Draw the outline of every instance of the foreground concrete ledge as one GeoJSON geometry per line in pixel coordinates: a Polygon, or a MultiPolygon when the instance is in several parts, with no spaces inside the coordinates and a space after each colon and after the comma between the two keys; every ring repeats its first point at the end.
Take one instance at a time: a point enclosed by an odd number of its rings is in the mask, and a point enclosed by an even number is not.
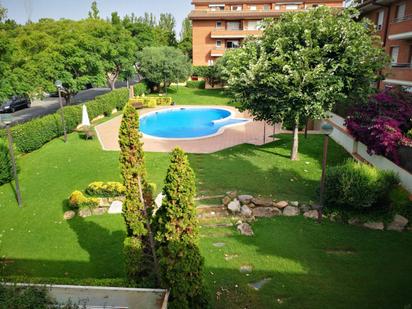
{"type": "Polygon", "coordinates": [[[69,285],[27,284],[29,283],[4,283],[8,286],[27,287],[37,287],[46,288],[53,299],[60,304],[65,304],[70,302],[81,307],[92,308],[108,308],[149,309],[166,309],[168,301],[169,293],[167,290],[161,289],[128,288],[116,287],[77,286],[69,285]]]}

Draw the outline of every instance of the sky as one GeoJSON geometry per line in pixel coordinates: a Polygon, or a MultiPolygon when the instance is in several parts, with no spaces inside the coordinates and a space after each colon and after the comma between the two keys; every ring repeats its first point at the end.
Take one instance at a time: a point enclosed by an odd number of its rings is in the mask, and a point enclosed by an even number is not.
{"type": "MultiPolygon", "coordinates": [[[[0,4],[8,9],[8,18],[16,20],[19,23],[25,23],[29,19],[32,21],[36,21],[41,18],[52,18],[56,19],[65,18],[77,20],[87,17],[89,11],[93,0],[0,0],[0,4]]],[[[161,13],[172,13],[176,19],[176,26],[177,34],[179,35],[182,21],[189,13],[191,9],[191,0],[97,0],[98,7],[100,11],[100,16],[103,18],[109,17],[113,11],[117,11],[120,16],[133,13],[138,16],[142,15],[146,12],[151,12],[158,16],[161,13]]]]}

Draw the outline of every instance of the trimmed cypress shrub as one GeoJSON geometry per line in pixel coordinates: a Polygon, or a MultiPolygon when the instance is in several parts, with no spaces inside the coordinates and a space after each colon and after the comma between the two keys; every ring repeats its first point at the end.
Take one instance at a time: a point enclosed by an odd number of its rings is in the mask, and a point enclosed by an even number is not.
{"type": "Polygon", "coordinates": [[[196,193],[194,173],[184,152],[177,147],[172,153],[170,165],[168,169],[163,190],[164,198],[163,203],[156,213],[154,220],[154,227],[157,244],[157,254],[159,258],[162,286],[171,289],[169,308],[206,308],[208,303],[203,283],[203,270],[204,260],[200,253],[198,246],[198,226],[194,198],[196,193]]]}
{"type": "Polygon", "coordinates": [[[127,228],[127,235],[129,239],[125,244],[125,253],[127,253],[126,264],[127,271],[129,281],[136,283],[144,281],[149,283],[153,277],[152,285],[154,285],[156,272],[152,271],[157,269],[156,257],[154,253],[154,243],[153,236],[150,229],[149,219],[152,213],[153,200],[152,193],[152,188],[146,180],[146,173],[144,159],[143,145],[140,140],[139,125],[139,116],[136,109],[130,104],[127,104],[124,109],[123,117],[119,133],[119,140],[121,151],[120,156],[121,172],[126,190],[123,214],[127,228]]]}
{"type": "Polygon", "coordinates": [[[8,145],[6,141],[2,139],[0,139],[0,185],[11,182],[13,179],[12,164],[9,152],[8,145]]]}

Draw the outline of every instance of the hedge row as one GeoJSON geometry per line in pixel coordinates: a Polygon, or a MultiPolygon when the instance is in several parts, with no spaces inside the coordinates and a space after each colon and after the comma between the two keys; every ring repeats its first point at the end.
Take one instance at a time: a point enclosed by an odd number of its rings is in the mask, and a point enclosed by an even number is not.
{"type": "MultiPolygon", "coordinates": [[[[15,144],[18,150],[23,153],[29,153],[40,148],[45,144],[53,139],[63,135],[60,112],[59,109],[56,113],[32,120],[22,124],[14,126],[11,129],[15,144]]],[[[129,94],[127,89],[122,88],[98,97],[91,101],[86,103],[90,119],[95,118],[100,115],[110,116],[114,109],[121,110],[127,102],[129,94]]],[[[67,131],[72,132],[81,123],[82,113],[82,109],[81,105],[63,107],[67,131]]],[[[4,135],[6,132],[0,132],[0,135],[4,135]]]]}
{"type": "Polygon", "coordinates": [[[2,139],[0,139],[0,186],[13,180],[12,165],[11,159],[9,153],[9,149],[6,141],[2,139]]]}
{"type": "Polygon", "coordinates": [[[131,105],[137,104],[135,103],[141,104],[145,107],[152,108],[159,106],[166,105],[171,105],[171,104],[173,100],[171,97],[137,97],[135,98],[129,100],[129,101],[131,105]]]}
{"type": "Polygon", "coordinates": [[[201,89],[205,89],[206,83],[204,80],[201,80],[197,81],[187,81],[186,85],[188,88],[201,89]]]}

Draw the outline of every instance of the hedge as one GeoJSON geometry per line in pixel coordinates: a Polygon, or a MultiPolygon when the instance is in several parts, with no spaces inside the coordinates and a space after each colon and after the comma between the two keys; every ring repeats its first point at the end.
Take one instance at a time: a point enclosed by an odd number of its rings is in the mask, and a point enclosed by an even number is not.
{"type": "MultiPolygon", "coordinates": [[[[63,131],[61,125],[60,110],[55,113],[39,118],[34,119],[28,122],[14,126],[11,129],[15,144],[18,150],[23,153],[29,153],[40,148],[45,144],[53,139],[63,135],[63,131]]],[[[114,109],[122,110],[128,100],[129,94],[127,89],[122,88],[97,97],[93,100],[86,103],[90,119],[93,119],[101,115],[109,116],[114,109]]],[[[74,131],[81,121],[82,115],[82,105],[68,106],[63,108],[67,131],[70,132],[74,131]]],[[[4,137],[5,133],[3,129],[0,135],[4,137]]]]}
{"type": "Polygon", "coordinates": [[[1,139],[0,140],[0,185],[2,185],[6,183],[8,183],[13,180],[12,165],[7,142],[5,140],[1,139]]]}
{"type": "Polygon", "coordinates": [[[201,89],[205,89],[206,83],[204,80],[201,80],[197,81],[187,81],[186,86],[189,88],[201,89]]]}
{"type": "Polygon", "coordinates": [[[172,101],[174,100],[170,97],[137,97],[132,99],[131,100],[130,98],[129,103],[133,105],[137,103],[141,104],[145,107],[152,108],[163,105],[171,105],[172,101]]]}

